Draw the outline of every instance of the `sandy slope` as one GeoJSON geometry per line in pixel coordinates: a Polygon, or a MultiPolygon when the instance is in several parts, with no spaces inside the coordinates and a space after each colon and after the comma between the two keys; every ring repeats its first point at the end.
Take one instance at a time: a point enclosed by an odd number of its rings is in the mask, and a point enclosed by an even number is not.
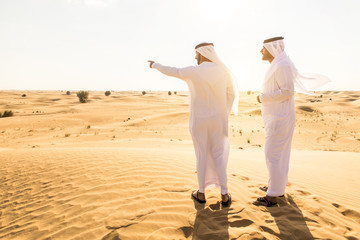
{"type": "Polygon", "coordinates": [[[234,200],[230,207],[224,209],[219,202],[219,189],[207,189],[207,203],[203,205],[195,203],[190,197],[191,190],[196,188],[195,158],[188,128],[188,97],[185,92],[169,96],[165,93],[149,93],[144,96],[136,92],[113,92],[111,96],[105,97],[102,92],[90,92],[90,103],[80,104],[74,94],[69,96],[62,92],[26,92],[27,97],[21,97],[22,92],[0,92],[0,111],[11,110],[15,112],[14,118],[0,118],[0,239],[360,239],[360,189],[358,185],[360,178],[360,132],[358,112],[360,108],[359,92],[324,92],[316,98],[300,95],[296,97],[297,121],[292,154],[289,185],[284,199],[279,199],[279,206],[273,208],[255,207],[250,203],[257,197],[264,194],[257,188],[266,182],[266,169],[263,158],[263,142],[264,132],[259,111],[260,106],[255,102],[255,94],[241,93],[240,114],[230,119],[231,150],[228,169],[229,187],[234,200]]]}

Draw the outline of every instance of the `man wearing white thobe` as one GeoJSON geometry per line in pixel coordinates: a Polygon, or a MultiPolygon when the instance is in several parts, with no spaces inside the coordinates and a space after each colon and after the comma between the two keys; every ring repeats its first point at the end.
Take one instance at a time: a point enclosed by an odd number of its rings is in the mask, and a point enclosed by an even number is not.
{"type": "Polygon", "coordinates": [[[236,86],[229,71],[217,56],[212,43],[203,43],[195,46],[196,59],[199,66],[192,66],[181,68],[169,67],[150,61],[150,67],[156,69],[166,75],[178,78],[183,80],[188,84],[190,95],[190,117],[189,126],[194,145],[196,156],[196,164],[199,190],[192,192],[192,197],[200,203],[205,203],[205,188],[209,186],[221,187],[222,203],[224,206],[231,202],[231,198],[227,186],[227,166],[229,151],[228,126],[228,117],[231,111],[233,105],[237,108],[237,104],[233,104],[236,97],[237,93],[236,86]]]}
{"type": "Polygon", "coordinates": [[[276,197],[283,196],[288,182],[288,177],[289,163],[292,139],[295,125],[296,117],[294,99],[294,90],[307,94],[314,95],[314,93],[308,91],[305,87],[306,82],[312,88],[320,87],[331,80],[321,75],[312,75],[312,77],[306,77],[298,73],[297,69],[284,50],[284,44],[283,37],[277,37],[265,40],[261,52],[263,56],[262,59],[270,62],[270,66],[266,73],[264,80],[261,94],[257,98],[258,102],[262,104],[261,107],[265,132],[265,155],[268,172],[268,185],[260,188],[261,190],[266,191],[266,196],[258,198],[254,203],[256,205],[268,206],[268,207],[276,205],[276,197]]]}
{"type": "Polygon", "coordinates": [[[261,189],[266,191],[266,196],[255,201],[253,204],[271,206],[276,204],[276,197],[283,195],[288,181],[288,174],[291,145],[296,119],[294,100],[294,74],[292,74],[291,66],[287,65],[284,60],[284,64],[278,62],[284,53],[280,45],[278,51],[273,52],[269,45],[275,44],[279,41],[283,41],[281,36],[277,38],[269,39],[264,41],[264,45],[261,51],[264,61],[269,61],[271,65],[264,80],[262,92],[257,98],[261,104],[263,120],[265,131],[265,155],[268,172],[268,186],[261,189]]]}

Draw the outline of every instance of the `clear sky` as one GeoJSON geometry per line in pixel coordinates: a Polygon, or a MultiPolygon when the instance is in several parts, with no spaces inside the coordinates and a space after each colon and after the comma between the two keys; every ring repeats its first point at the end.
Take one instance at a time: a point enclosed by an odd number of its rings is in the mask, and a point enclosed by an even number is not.
{"type": "Polygon", "coordinates": [[[0,89],[67,90],[187,90],[186,84],[180,80],[165,76],[148,67],[148,59],[167,65],[182,67],[196,64],[194,50],[195,45],[204,41],[213,42],[220,57],[236,75],[240,90],[259,90],[269,63],[262,61],[260,51],[264,39],[277,36],[285,37],[286,51],[300,72],[322,73],[333,80],[323,89],[338,90],[360,90],[360,0],[354,0],[216,0],[15,0],[0,0],[0,89]]]}

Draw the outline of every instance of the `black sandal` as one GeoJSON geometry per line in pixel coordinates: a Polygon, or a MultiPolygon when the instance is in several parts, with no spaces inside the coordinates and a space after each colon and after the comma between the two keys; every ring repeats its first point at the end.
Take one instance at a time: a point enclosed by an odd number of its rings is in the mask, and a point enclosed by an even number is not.
{"type": "Polygon", "coordinates": [[[200,203],[206,203],[206,200],[203,200],[199,199],[198,195],[199,191],[200,190],[196,190],[191,193],[192,198],[193,198],[200,203]],[[194,196],[194,194],[196,191],[196,196],[194,196]]]}
{"type": "Polygon", "coordinates": [[[278,202],[273,202],[267,199],[266,196],[265,197],[261,197],[257,198],[257,200],[253,202],[254,205],[259,206],[272,207],[278,204],[276,203],[278,202]]]}
{"type": "MultiPolygon", "coordinates": [[[[259,187],[259,189],[265,192],[267,192],[268,188],[267,186],[262,186],[264,187],[259,187]]],[[[284,197],[284,195],[280,195],[282,196],[277,196],[280,197],[284,197]]]]}
{"type": "Polygon", "coordinates": [[[231,202],[231,194],[229,193],[227,193],[228,197],[228,201],[225,202],[221,201],[222,206],[228,206],[231,202]]]}

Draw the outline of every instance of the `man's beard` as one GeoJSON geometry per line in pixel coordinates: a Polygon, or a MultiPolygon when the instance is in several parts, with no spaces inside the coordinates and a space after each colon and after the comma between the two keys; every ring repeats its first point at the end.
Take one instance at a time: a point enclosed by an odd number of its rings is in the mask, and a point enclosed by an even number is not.
{"type": "Polygon", "coordinates": [[[263,55],[262,58],[263,61],[267,61],[271,58],[269,56],[265,55],[263,55]]]}

